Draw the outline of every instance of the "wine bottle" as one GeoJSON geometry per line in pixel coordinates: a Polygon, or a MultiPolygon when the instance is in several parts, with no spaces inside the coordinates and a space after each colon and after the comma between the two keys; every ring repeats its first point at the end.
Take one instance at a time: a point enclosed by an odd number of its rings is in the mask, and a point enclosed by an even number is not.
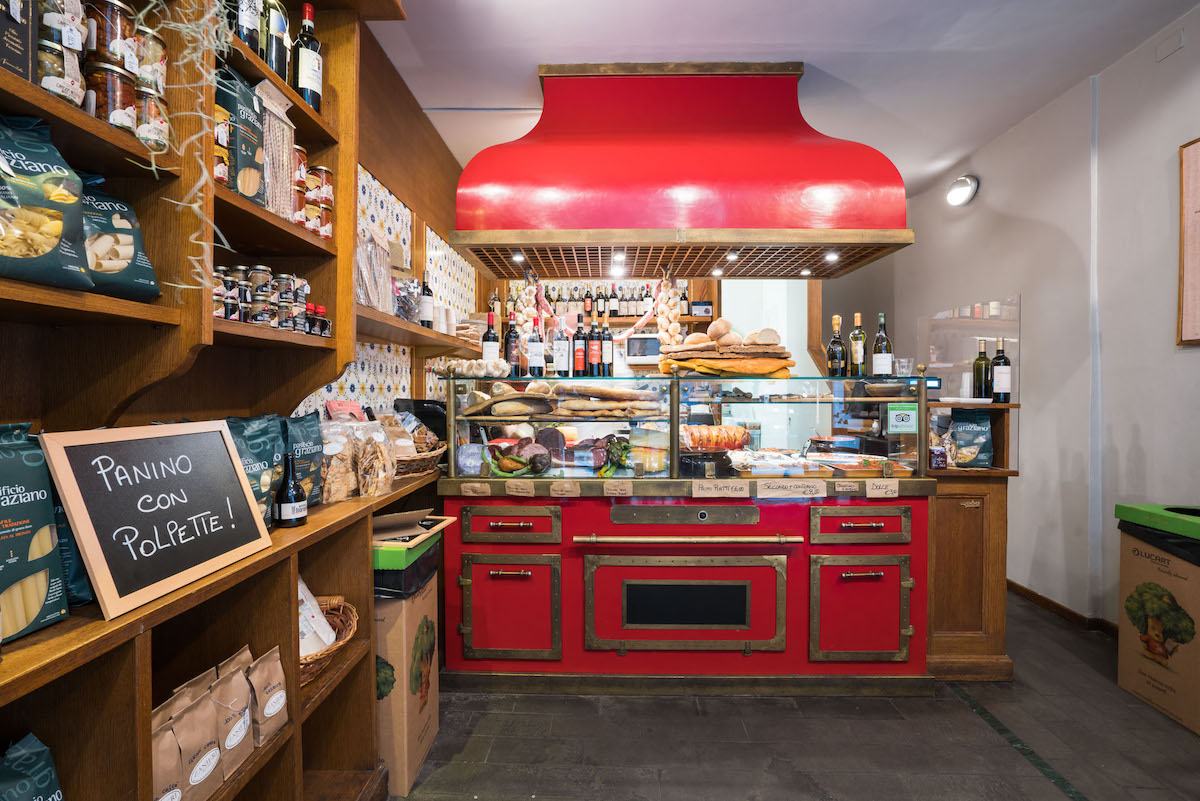
{"type": "Polygon", "coordinates": [[[489,300],[489,308],[492,314],[499,318],[501,311],[501,301],[497,289],[494,288],[490,299],[489,300]]]}
{"type": "Polygon", "coordinates": [[[567,303],[562,289],[558,288],[556,291],[556,297],[554,305],[555,314],[561,318],[563,315],[567,314],[567,303]]]}
{"type": "Polygon", "coordinates": [[[269,67],[286,82],[288,78],[288,70],[290,50],[289,21],[287,11],[281,0],[263,0],[260,28],[260,43],[264,59],[269,67]]]}
{"type": "Polygon", "coordinates": [[[862,314],[855,312],[854,317],[854,327],[849,335],[850,347],[850,360],[848,373],[849,377],[862,377],[866,376],[865,365],[865,332],[862,327],[862,314]]]}
{"type": "Polygon", "coordinates": [[[648,313],[652,310],[654,303],[654,299],[651,290],[650,284],[646,284],[645,291],[643,298],[642,309],[641,313],[644,315],[648,313]]]}
{"type": "Polygon", "coordinates": [[[992,384],[991,396],[994,403],[1011,403],[1011,360],[1005,355],[1005,342],[1003,338],[999,338],[997,344],[997,351],[990,364],[992,374],[991,378],[992,384]]]}
{"type": "Polygon", "coordinates": [[[682,291],[679,301],[679,311],[681,316],[689,316],[689,300],[686,285],[682,291]]]}
{"type": "Polygon", "coordinates": [[[608,315],[606,314],[604,319],[601,337],[601,375],[608,377],[613,376],[614,360],[614,342],[609,323],[608,315]]]}
{"type": "Polygon", "coordinates": [[[560,315],[557,321],[553,345],[555,373],[562,378],[570,377],[572,364],[571,342],[566,333],[564,322],[560,315]]]}
{"type": "Polygon", "coordinates": [[[591,321],[591,325],[587,340],[588,354],[588,376],[593,377],[601,377],[602,336],[599,330],[597,319],[593,316],[591,321]]]}
{"type": "Polygon", "coordinates": [[[296,527],[304,525],[307,520],[307,498],[306,493],[296,476],[294,454],[289,450],[283,454],[283,473],[282,480],[273,500],[273,511],[276,525],[283,527],[296,527]]]}
{"type": "Polygon", "coordinates": [[[544,342],[540,333],[540,317],[534,317],[532,329],[527,341],[528,376],[540,378],[545,376],[545,359],[544,342]]]}
{"type": "Polygon", "coordinates": [[[833,335],[827,348],[827,375],[832,378],[837,377],[847,377],[847,350],[840,333],[841,323],[841,315],[833,315],[832,320],[833,335]]]}
{"type": "Polygon", "coordinates": [[[602,317],[607,314],[608,304],[608,299],[603,285],[601,285],[598,290],[596,295],[595,306],[597,314],[602,317]]]}
{"type": "Polygon", "coordinates": [[[520,378],[520,332],[516,324],[515,311],[510,311],[508,329],[505,334],[504,343],[504,357],[510,366],[510,378],[520,378]]]}
{"type": "Polygon", "coordinates": [[[993,392],[992,385],[993,381],[992,376],[991,361],[987,355],[985,339],[978,339],[978,354],[972,364],[972,398],[990,398],[993,392]]]}
{"type": "Polygon", "coordinates": [[[487,328],[481,339],[481,347],[482,351],[481,358],[486,361],[498,360],[500,357],[500,342],[499,337],[494,328],[495,316],[494,312],[489,311],[487,317],[487,328]]]}
{"type": "Polygon", "coordinates": [[[584,329],[582,312],[577,317],[577,324],[572,342],[573,354],[573,377],[585,377],[587,373],[587,335],[584,329]]]}
{"type": "Polygon", "coordinates": [[[323,88],[323,63],[321,53],[321,44],[314,34],[315,27],[313,5],[305,2],[302,6],[302,16],[301,31],[293,43],[292,60],[292,86],[306,103],[319,113],[323,88]]]}
{"type": "Polygon", "coordinates": [[[583,310],[586,315],[592,315],[594,307],[595,300],[590,286],[585,286],[585,294],[583,300],[583,310]]]}
{"type": "Polygon", "coordinates": [[[422,291],[419,306],[419,321],[422,326],[428,328],[433,328],[433,314],[434,294],[422,277],[422,291]]]}
{"type": "Polygon", "coordinates": [[[872,375],[883,377],[891,376],[895,373],[893,369],[894,355],[891,340],[887,335],[886,328],[885,314],[881,312],[878,316],[878,323],[879,327],[874,341],[872,354],[872,375]]]}
{"type": "Polygon", "coordinates": [[[262,13],[262,0],[238,0],[236,35],[256,54],[262,56],[260,37],[260,20],[262,13]]]}

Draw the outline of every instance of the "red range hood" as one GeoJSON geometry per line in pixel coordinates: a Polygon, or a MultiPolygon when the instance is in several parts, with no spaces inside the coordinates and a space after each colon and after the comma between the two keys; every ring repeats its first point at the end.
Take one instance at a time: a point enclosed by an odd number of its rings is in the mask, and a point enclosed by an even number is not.
{"type": "Polygon", "coordinates": [[[802,63],[661,64],[542,65],[544,112],[534,129],[523,138],[482,150],[464,169],[458,186],[454,244],[474,256],[479,266],[499,278],[518,278],[528,265],[542,277],[606,278],[613,253],[624,252],[626,273],[631,278],[656,277],[667,267],[678,277],[707,277],[719,266],[727,277],[782,277],[827,278],[846,272],[914,241],[906,226],[906,192],[899,172],[885,156],[866,145],[821,135],[804,120],[796,101],[802,63]]]}

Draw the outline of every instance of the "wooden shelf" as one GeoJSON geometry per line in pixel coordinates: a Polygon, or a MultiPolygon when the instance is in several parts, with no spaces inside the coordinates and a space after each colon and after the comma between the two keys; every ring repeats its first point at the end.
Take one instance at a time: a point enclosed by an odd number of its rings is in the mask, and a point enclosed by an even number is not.
{"type": "Polygon", "coordinates": [[[378,511],[423,487],[435,483],[441,476],[441,470],[436,468],[421,473],[394,480],[391,491],[387,494],[369,499],[372,511],[378,511]]]}
{"type": "Polygon", "coordinates": [[[56,325],[84,324],[97,322],[142,325],[180,325],[181,316],[178,308],[120,299],[93,293],[35,284],[0,277],[0,320],[56,325]]]}
{"type": "Polygon", "coordinates": [[[215,221],[218,229],[234,250],[247,255],[324,256],[335,256],[337,251],[331,240],[326,240],[302,227],[261,207],[226,187],[215,185],[214,190],[215,221]]]}
{"type": "Polygon", "coordinates": [[[262,746],[255,748],[233,775],[224,781],[208,801],[229,801],[235,798],[249,782],[275,755],[290,739],[297,725],[290,721],[266,742],[262,746]]]}
{"type": "Polygon", "coordinates": [[[1016,477],[1020,471],[996,468],[948,468],[946,469],[929,469],[927,473],[929,477],[962,478],[1016,477]]]}
{"type": "MultiPolygon", "coordinates": [[[[610,316],[609,321],[611,326],[615,327],[619,325],[630,326],[637,322],[642,317],[640,316],[610,316]]],[[[715,318],[711,317],[681,316],[679,319],[680,324],[709,323],[713,322],[715,318]]],[[[591,320],[589,316],[585,313],[585,323],[591,320]]],[[[603,318],[601,315],[598,319],[603,323],[603,318]]]]}
{"type": "Polygon", "coordinates": [[[481,345],[450,335],[441,333],[395,316],[361,305],[356,305],[357,340],[403,345],[422,349],[424,356],[457,355],[469,358],[479,358],[482,353],[481,345]]]}
{"type": "Polygon", "coordinates": [[[332,692],[358,662],[370,653],[370,639],[354,639],[337,651],[331,660],[317,676],[300,690],[300,722],[307,720],[310,715],[332,692]]]}
{"type": "Polygon", "coordinates": [[[335,770],[304,770],[303,775],[303,801],[365,801],[377,797],[386,797],[386,771],[381,764],[373,771],[335,770]]]}
{"type": "Polygon", "coordinates": [[[402,0],[326,0],[320,5],[320,10],[339,9],[354,9],[364,21],[379,20],[403,20],[407,19],[406,13],[402,7],[402,0]]]}
{"type": "MultiPolygon", "coordinates": [[[[10,115],[30,115],[39,117],[50,125],[53,143],[71,167],[111,176],[136,176],[153,177],[155,173],[147,170],[153,154],[131,133],[115,127],[11,72],[0,70],[0,112],[10,115]]],[[[176,153],[153,155],[154,162],[159,171],[178,172],[181,161],[176,153]]]]}
{"type": "Polygon", "coordinates": [[[262,348],[309,348],[331,350],[336,347],[335,341],[331,338],[277,329],[255,324],[214,318],[213,323],[213,344],[262,348]]]}
{"type": "Polygon", "coordinates": [[[1021,408],[1019,403],[971,403],[930,401],[926,404],[930,408],[945,408],[978,409],[1012,410],[1021,408]]]}
{"type": "Polygon", "coordinates": [[[235,36],[231,41],[231,46],[226,60],[228,64],[252,85],[265,79],[284,95],[287,100],[293,104],[287,115],[296,128],[296,142],[306,147],[336,144],[338,139],[336,130],[328,120],[304,101],[296,91],[241,40],[235,36]]]}

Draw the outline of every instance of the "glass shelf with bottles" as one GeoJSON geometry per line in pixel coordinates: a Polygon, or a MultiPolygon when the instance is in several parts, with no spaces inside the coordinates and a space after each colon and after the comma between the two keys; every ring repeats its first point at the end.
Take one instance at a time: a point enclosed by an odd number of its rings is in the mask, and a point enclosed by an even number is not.
{"type": "Polygon", "coordinates": [[[448,378],[449,422],[455,438],[450,475],[455,478],[692,478],[798,476],[857,478],[924,475],[926,451],[918,446],[927,436],[926,381],[923,377],[838,379],[817,376],[782,379],[730,378],[562,378],[489,380],[448,378]]]}

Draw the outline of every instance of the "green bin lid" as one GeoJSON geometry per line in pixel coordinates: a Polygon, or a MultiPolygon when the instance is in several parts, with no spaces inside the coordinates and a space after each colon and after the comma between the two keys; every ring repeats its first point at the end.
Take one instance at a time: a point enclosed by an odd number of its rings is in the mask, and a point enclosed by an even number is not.
{"type": "Polygon", "coordinates": [[[379,542],[373,543],[373,566],[375,570],[402,570],[408,567],[431,548],[440,541],[442,534],[440,531],[416,544],[379,542]]]}
{"type": "Polygon", "coordinates": [[[1200,506],[1133,504],[1118,504],[1115,508],[1115,516],[1120,520],[1134,523],[1150,528],[1200,540],[1200,506]]]}

